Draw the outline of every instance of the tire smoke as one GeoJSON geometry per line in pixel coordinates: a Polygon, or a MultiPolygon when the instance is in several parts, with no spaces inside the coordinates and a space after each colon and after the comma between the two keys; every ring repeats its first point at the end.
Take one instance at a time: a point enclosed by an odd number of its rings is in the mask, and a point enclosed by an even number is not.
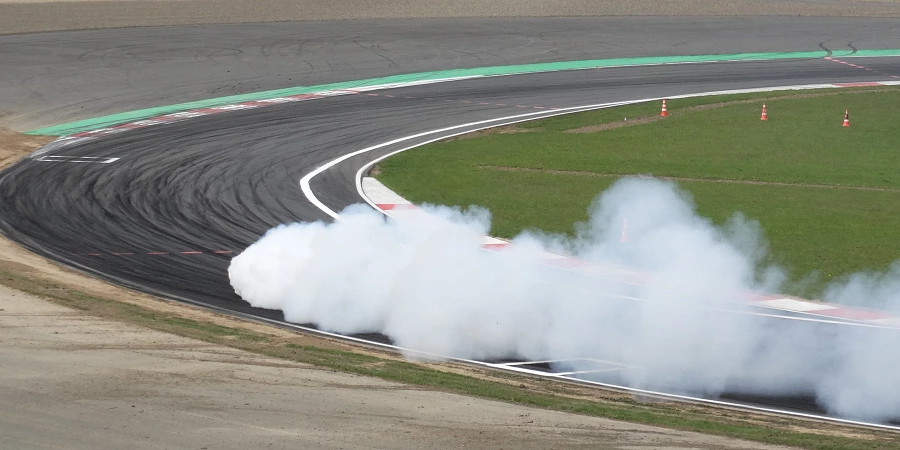
{"type": "MultiPolygon", "coordinates": [[[[770,318],[745,302],[752,291],[776,292],[784,277],[779,269],[761,264],[767,252],[758,224],[737,214],[721,228],[697,214],[690,196],[669,181],[630,177],[618,181],[593,202],[588,222],[578,224],[575,238],[526,232],[498,253],[483,250],[480,243],[490,227],[490,214],[482,208],[456,209],[432,205],[414,221],[389,221],[362,204],[346,208],[339,223],[293,223],[276,227],[232,260],[228,275],[237,294],[254,306],[283,311],[287,322],[316,324],[320,329],[342,333],[380,332],[402,347],[428,353],[470,359],[564,360],[562,370],[584,371],[584,378],[627,384],[634,387],[712,396],[727,392],[815,395],[822,406],[837,416],[891,421],[900,415],[900,332],[888,329],[770,318]],[[567,254],[586,265],[567,268],[552,264],[547,253],[567,254]]],[[[900,264],[891,273],[860,275],[828,289],[829,299],[877,297],[888,307],[900,305],[900,264]]]]}

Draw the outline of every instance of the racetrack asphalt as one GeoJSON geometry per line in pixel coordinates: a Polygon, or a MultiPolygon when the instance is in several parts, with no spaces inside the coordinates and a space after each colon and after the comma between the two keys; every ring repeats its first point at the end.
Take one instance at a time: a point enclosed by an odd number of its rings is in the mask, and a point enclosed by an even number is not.
{"type": "Polygon", "coordinates": [[[106,114],[249,92],[435,70],[528,63],[624,57],[705,54],[900,48],[895,19],[764,17],[601,17],[585,18],[441,19],[340,21],[165,27],[76,31],[0,36],[0,117],[9,127],[22,131],[106,114]]]}
{"type": "MultiPolygon", "coordinates": [[[[883,80],[886,72],[900,75],[900,58],[872,58],[857,62],[880,72],[866,72],[822,59],[742,62],[615,68],[476,79],[382,91],[390,96],[349,95],[234,112],[135,130],[64,148],[67,156],[120,158],[111,164],[46,162],[26,158],[0,175],[0,228],[11,238],[41,254],[127,286],[154,293],[280,321],[280,312],[252,308],[233,293],[226,274],[230,256],[244,249],[269,228],[283,223],[330,219],[303,196],[297,181],[316,167],[346,153],[421,132],[524,113],[520,106],[556,108],[731,89],[803,84],[883,80]]],[[[99,112],[186,100],[178,91],[187,89],[197,98],[217,95],[189,79],[244,65],[244,77],[255,71],[278,73],[277,56],[266,55],[257,63],[248,60],[218,64],[207,54],[201,73],[172,71],[172,79],[153,77],[185,58],[177,53],[161,59],[125,57],[125,63],[106,62],[126,73],[129,80],[155,79],[142,89],[111,86],[110,96],[103,98],[103,81],[84,78],[84,92],[66,96],[65,82],[59,81],[60,104],[76,109],[80,106],[99,112]],[[171,82],[175,93],[161,88],[171,82]]],[[[807,21],[812,38],[776,19],[767,19],[767,25],[782,30],[781,40],[753,45],[758,30],[749,24],[741,34],[729,29],[719,41],[715,32],[692,30],[685,45],[674,45],[671,29],[650,39],[663,55],[681,47],[688,54],[769,50],[810,50],[875,42],[870,48],[900,48],[887,22],[846,23],[843,36],[840,27],[807,21]],[[867,38],[854,38],[860,29],[868,30],[867,38]]],[[[472,43],[511,40],[509,32],[480,39],[483,31],[497,26],[449,26],[441,35],[451,49],[474,47],[470,53],[492,55],[505,63],[607,56],[647,55],[642,41],[606,52],[585,52],[586,43],[598,41],[588,19],[576,19],[569,26],[581,25],[587,37],[570,30],[552,46],[569,50],[543,53],[527,42],[493,49],[472,43]]],[[[407,38],[412,49],[403,65],[358,44],[361,53],[345,56],[330,49],[324,59],[350,69],[304,72],[302,84],[341,80],[364,73],[368,76],[429,69],[486,64],[479,58],[449,63],[435,54],[435,42],[415,46],[415,38],[407,38]]],[[[355,157],[315,178],[311,187],[321,201],[334,210],[362,201],[352,182],[357,170],[371,159],[417,142],[413,140],[355,157]]],[[[35,73],[48,69],[37,55],[31,65],[19,59],[12,77],[21,77],[19,95],[13,97],[18,112],[33,107],[22,123],[47,120],[47,102],[22,100],[35,73]]],[[[111,40],[110,31],[77,32],[95,45],[116,43],[152,29],[114,31],[123,37],[111,40]]],[[[281,80],[259,76],[250,90],[281,87],[281,80]]],[[[505,23],[506,29],[519,27],[519,35],[535,33],[528,23],[505,23]]],[[[165,56],[170,41],[162,39],[149,49],[165,56]]],[[[0,45],[24,58],[28,46],[0,45]]],[[[242,80],[241,70],[214,79],[220,86],[224,79],[242,80]]],[[[34,45],[48,45],[54,34],[15,37],[36,36],[34,45]]],[[[550,22],[546,22],[564,30],[566,21],[550,22]]],[[[231,34],[214,27],[224,40],[231,34]]]]}

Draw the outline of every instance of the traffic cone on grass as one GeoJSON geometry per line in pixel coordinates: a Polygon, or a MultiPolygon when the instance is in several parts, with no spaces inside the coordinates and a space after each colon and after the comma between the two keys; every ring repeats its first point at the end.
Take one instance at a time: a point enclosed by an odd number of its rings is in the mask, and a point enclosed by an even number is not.
{"type": "Polygon", "coordinates": [[[660,117],[668,117],[667,107],[666,103],[666,99],[663,99],[662,102],[662,107],[660,115],[660,117]]]}
{"type": "Polygon", "coordinates": [[[762,109],[760,121],[766,121],[768,120],[767,109],[766,104],[763,104],[762,109]]]}
{"type": "Polygon", "coordinates": [[[850,127],[849,114],[849,110],[845,110],[845,114],[842,127],[850,127]]]}

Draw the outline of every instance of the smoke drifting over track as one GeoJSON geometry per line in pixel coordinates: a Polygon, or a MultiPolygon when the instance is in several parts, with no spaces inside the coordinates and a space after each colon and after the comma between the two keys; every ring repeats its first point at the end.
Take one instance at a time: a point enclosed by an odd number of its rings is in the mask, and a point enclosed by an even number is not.
{"type": "MultiPolygon", "coordinates": [[[[758,224],[737,214],[721,228],[697,214],[689,196],[671,183],[647,178],[625,178],[600,195],[590,209],[590,220],[578,225],[575,238],[524,233],[499,253],[481,249],[482,238],[489,230],[490,214],[475,206],[465,211],[443,207],[426,207],[432,213],[411,221],[388,221],[367,207],[353,206],[344,211],[340,222],[291,224],[277,227],[232,260],[228,275],[236,292],[253,306],[282,310],[288,322],[314,323],[321,329],[342,333],[379,332],[389,336],[398,346],[430,353],[470,359],[517,358],[544,360],[600,359],[619,363],[618,369],[596,376],[635,387],[714,396],[725,392],[813,394],[831,414],[874,421],[900,418],[900,332],[879,328],[777,319],[762,316],[742,301],[750,291],[776,291],[784,278],[778,268],[761,266],[767,251],[758,224]],[[564,253],[602,267],[589,274],[556,268],[539,262],[546,251],[564,253]],[[618,270],[621,266],[635,269],[630,276],[618,270]]],[[[888,274],[860,276],[828,290],[830,298],[878,294],[882,305],[900,305],[900,277],[897,270],[888,274]]]]}

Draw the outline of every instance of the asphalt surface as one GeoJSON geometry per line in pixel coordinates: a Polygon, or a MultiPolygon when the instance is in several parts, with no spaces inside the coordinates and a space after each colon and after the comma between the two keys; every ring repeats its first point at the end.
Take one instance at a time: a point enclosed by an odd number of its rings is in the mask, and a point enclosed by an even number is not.
{"type": "Polygon", "coordinates": [[[20,131],[111,113],[255,91],[443,69],[570,60],[640,56],[790,51],[900,48],[896,19],[765,17],[602,17],[594,18],[439,19],[338,21],[202,26],[158,27],[60,32],[0,36],[0,119],[20,131]]]}
{"type": "MultiPolygon", "coordinates": [[[[69,156],[121,158],[112,164],[22,161],[0,174],[0,228],[8,236],[44,256],[139,290],[280,321],[280,312],[252,308],[233,293],[226,275],[230,257],[258,239],[267,230],[282,223],[330,219],[303,196],[297,181],[318,166],[348,152],[422,132],[479,121],[523,114],[517,106],[565,107],[729,89],[832,82],[882,81],[887,73],[900,74],[900,57],[856,61],[877,71],[868,72],[820,59],[619,68],[488,78],[392,90],[389,96],[350,95],[216,115],[109,136],[55,152],[69,156]]],[[[173,69],[172,80],[157,80],[141,90],[111,87],[110,97],[87,101],[68,100],[103,91],[103,82],[84,77],[84,92],[60,100],[98,111],[171,102],[181,88],[201,97],[233,93],[207,90],[173,69]],[[161,88],[170,82],[176,94],[161,88]]],[[[330,60],[343,59],[350,71],[310,71],[301,79],[318,82],[409,71],[411,67],[432,69],[496,63],[471,56],[449,64],[435,54],[433,44],[420,44],[433,59],[421,62],[421,53],[411,53],[406,64],[389,64],[370,49],[360,50],[373,62],[356,64],[353,53],[344,58],[333,48],[324,52],[330,60]]],[[[352,181],[358,169],[373,158],[418,141],[412,140],[352,158],[315,178],[311,187],[321,201],[334,210],[362,201],[352,181]]],[[[491,54],[506,62],[535,61],[547,57],[527,41],[489,51],[485,43],[498,38],[480,38],[490,28],[473,26],[444,30],[445,45],[461,48],[473,47],[472,54],[491,54]]],[[[723,40],[707,38],[716,32],[692,31],[683,53],[717,52],[715,46],[738,45],[729,52],[749,50],[755,35],[746,30],[739,34],[722,33],[723,40]]],[[[550,60],[647,54],[640,44],[608,52],[586,52],[577,31],[558,39],[552,46],[570,49],[556,53],[550,60]]],[[[824,38],[840,35],[840,27],[809,26],[823,35],[812,39],[783,30],[784,50],[814,50],[831,41],[851,46],[854,38],[824,38]]],[[[147,70],[127,74],[133,80],[177,65],[178,55],[158,64],[154,60],[125,58],[127,62],[138,61],[147,70]]],[[[12,65],[25,86],[43,57],[34,53],[34,67],[20,61],[12,65]]],[[[882,34],[878,45],[899,47],[889,27],[871,25],[882,34]]],[[[524,34],[540,33],[532,28],[543,21],[505,25],[524,34]]],[[[281,82],[261,76],[249,90],[274,88],[281,82]]],[[[670,48],[657,54],[672,53],[676,47],[664,30],[655,46],[670,48]]],[[[112,31],[80,33],[108,46],[112,31]]],[[[24,53],[27,46],[12,45],[0,38],[2,52],[24,53]]],[[[64,32],[34,37],[44,44],[69,36],[64,32]]],[[[148,30],[116,30],[125,41],[148,30]]],[[[813,410],[816,406],[793,399],[787,402],[795,408],[813,410]]],[[[152,48],[163,56],[170,41],[163,39],[152,48]]],[[[221,40],[232,36],[228,29],[215,28],[221,40]]],[[[850,23],[844,30],[857,32],[867,27],[850,23]]],[[[42,111],[41,101],[33,102],[35,114],[42,111]]],[[[570,26],[587,28],[579,18],[570,26]]],[[[417,34],[431,36],[424,25],[417,34]]],[[[369,338],[383,342],[383,335],[369,338]]]]}

